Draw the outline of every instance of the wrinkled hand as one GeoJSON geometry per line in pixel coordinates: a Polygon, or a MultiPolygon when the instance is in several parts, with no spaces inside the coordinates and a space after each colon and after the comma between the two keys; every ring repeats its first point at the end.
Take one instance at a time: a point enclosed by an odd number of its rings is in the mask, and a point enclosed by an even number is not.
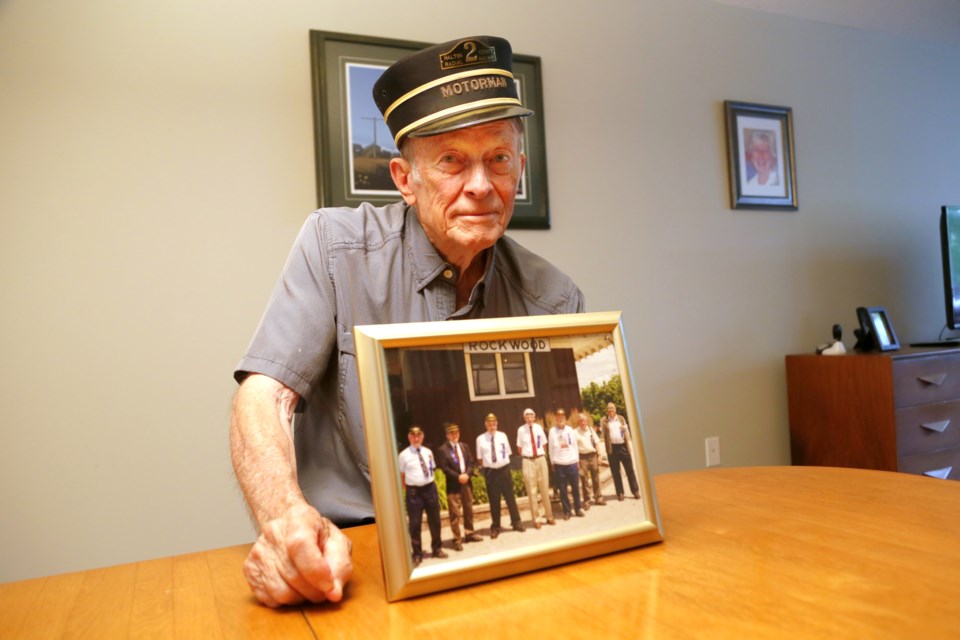
{"type": "Polygon", "coordinates": [[[244,574],[256,598],[262,603],[271,607],[309,602],[338,601],[342,599],[345,585],[352,575],[351,542],[339,529],[315,509],[305,504],[289,508],[281,517],[267,523],[244,563],[244,574]]]}

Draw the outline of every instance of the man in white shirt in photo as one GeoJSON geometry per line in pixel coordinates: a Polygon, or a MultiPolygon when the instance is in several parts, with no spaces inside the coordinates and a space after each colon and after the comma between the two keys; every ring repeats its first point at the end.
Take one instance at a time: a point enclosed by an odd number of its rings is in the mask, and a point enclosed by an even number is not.
{"type": "Polygon", "coordinates": [[[405,498],[412,548],[413,564],[418,566],[423,558],[421,531],[423,513],[426,512],[431,536],[432,558],[447,558],[447,554],[441,548],[441,527],[439,498],[434,478],[436,464],[432,451],[423,446],[424,433],[419,426],[413,425],[407,433],[410,446],[401,451],[398,457],[401,480],[405,488],[405,498]]]}
{"type": "Polygon", "coordinates": [[[506,435],[498,430],[498,420],[496,414],[490,413],[485,418],[486,432],[476,438],[477,462],[481,465],[481,472],[486,482],[492,522],[491,527],[491,538],[497,538],[501,530],[501,498],[506,501],[510,515],[513,530],[519,532],[524,531],[516,501],[510,469],[511,446],[506,435]]]}
{"type": "Polygon", "coordinates": [[[626,418],[617,413],[616,405],[610,401],[607,406],[607,415],[601,419],[601,430],[605,440],[608,459],[614,482],[618,500],[622,501],[624,497],[624,488],[621,473],[621,466],[626,473],[630,489],[636,499],[640,499],[639,488],[635,472],[630,449],[630,431],[626,418]]]}
{"type": "Polygon", "coordinates": [[[550,462],[555,473],[565,520],[569,520],[573,512],[578,517],[584,517],[584,513],[581,507],[581,499],[579,487],[579,453],[576,434],[572,428],[566,424],[566,414],[564,409],[558,408],[555,413],[556,424],[549,431],[549,450],[550,462]],[[572,490],[573,497],[573,509],[572,511],[568,492],[572,490]]]}
{"type": "Polygon", "coordinates": [[[522,456],[522,470],[524,482],[529,502],[529,507],[534,527],[539,529],[541,525],[539,519],[538,497],[542,499],[547,524],[556,525],[550,500],[549,483],[549,470],[545,457],[547,442],[546,435],[541,425],[535,421],[536,415],[532,409],[526,408],[523,414],[525,423],[518,428],[517,439],[517,446],[522,456]]]}
{"type": "Polygon", "coordinates": [[[599,438],[593,428],[589,423],[586,413],[580,412],[578,419],[578,426],[576,430],[579,458],[579,470],[584,508],[588,510],[591,504],[589,480],[592,484],[593,504],[601,506],[606,504],[601,492],[599,473],[599,438]]]}

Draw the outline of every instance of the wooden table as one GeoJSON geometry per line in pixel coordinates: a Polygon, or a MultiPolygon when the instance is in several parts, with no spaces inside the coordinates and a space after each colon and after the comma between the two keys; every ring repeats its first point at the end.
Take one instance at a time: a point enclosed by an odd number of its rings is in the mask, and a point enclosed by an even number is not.
{"type": "Polygon", "coordinates": [[[817,467],[749,467],[666,474],[654,478],[666,542],[537,572],[391,604],[385,601],[375,525],[347,530],[354,543],[355,574],[344,602],[273,611],[254,603],[239,571],[249,545],[0,585],[0,638],[90,637],[305,638],[447,638],[451,637],[616,638],[785,638],[939,638],[960,636],[960,483],[889,472],[817,467]]]}

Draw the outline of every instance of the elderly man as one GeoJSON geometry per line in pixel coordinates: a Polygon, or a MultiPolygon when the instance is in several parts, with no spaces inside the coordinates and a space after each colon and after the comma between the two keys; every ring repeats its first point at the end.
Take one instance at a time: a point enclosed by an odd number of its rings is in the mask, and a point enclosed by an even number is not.
{"type": "Polygon", "coordinates": [[[564,520],[569,520],[573,512],[578,517],[584,517],[584,513],[581,507],[581,499],[579,487],[579,455],[576,435],[574,431],[566,422],[566,413],[564,409],[560,408],[555,411],[556,424],[550,429],[548,437],[550,462],[556,475],[563,513],[564,520]],[[572,511],[569,496],[571,490],[574,498],[572,511]]]}
{"type": "Polygon", "coordinates": [[[540,424],[535,421],[536,415],[532,409],[528,408],[522,413],[525,423],[518,428],[517,437],[517,447],[522,457],[522,471],[524,483],[528,498],[533,525],[537,529],[541,528],[539,517],[538,497],[542,499],[547,524],[555,525],[549,491],[549,468],[546,461],[545,455],[548,445],[546,434],[540,424]]]}
{"type": "Polygon", "coordinates": [[[421,531],[423,514],[426,513],[431,536],[432,558],[444,558],[448,557],[442,549],[440,508],[434,473],[436,466],[435,458],[431,450],[423,446],[424,434],[419,426],[413,425],[408,432],[408,439],[410,446],[401,451],[398,457],[398,461],[402,483],[405,488],[405,502],[407,511],[409,531],[412,545],[412,559],[415,566],[420,564],[423,558],[421,531]]]}
{"type": "Polygon", "coordinates": [[[637,500],[640,496],[639,488],[632,460],[630,431],[626,418],[619,414],[615,404],[611,402],[606,407],[607,415],[601,419],[601,429],[605,442],[605,446],[618,500],[624,501],[624,489],[621,471],[621,466],[627,476],[630,489],[637,500]]]}
{"type": "Polygon", "coordinates": [[[474,532],[473,507],[473,496],[471,479],[475,469],[474,457],[470,452],[470,448],[460,443],[460,426],[453,423],[445,423],[445,430],[447,441],[438,448],[437,462],[445,477],[448,509],[450,527],[454,537],[454,550],[463,551],[463,542],[478,542],[483,539],[474,532]],[[464,536],[460,529],[461,514],[462,514],[464,536]]]}
{"type": "Polygon", "coordinates": [[[268,606],[341,599],[352,570],[350,542],[337,527],[371,521],[374,514],[360,408],[352,332],[353,325],[581,312],[583,295],[567,275],[504,236],[524,166],[522,117],[532,114],[520,104],[511,72],[511,45],[499,37],[478,36],[445,43],[411,55],[388,68],[374,86],[374,97],[401,153],[390,161],[390,173],[404,201],[380,208],[365,204],[355,209],[323,209],[308,216],[245,356],[236,367],[235,378],[241,383],[234,400],[231,422],[231,454],[238,481],[260,533],[244,565],[244,573],[256,598],[268,606]]]}
{"type": "Polygon", "coordinates": [[[501,497],[507,504],[513,530],[520,532],[524,531],[516,501],[510,469],[511,448],[508,437],[498,430],[498,417],[491,412],[485,419],[485,433],[476,438],[477,460],[481,467],[481,472],[485,480],[489,500],[491,519],[491,538],[497,538],[501,530],[501,497]]]}
{"type": "Polygon", "coordinates": [[[772,132],[761,130],[750,130],[747,139],[745,155],[747,160],[755,170],[755,174],[746,183],[751,186],[774,186],[779,185],[779,178],[777,172],[776,157],[774,153],[775,144],[772,132]]]}
{"type": "Polygon", "coordinates": [[[588,422],[587,413],[580,412],[578,418],[578,425],[575,431],[578,445],[579,463],[579,469],[584,508],[588,509],[591,503],[590,497],[591,493],[588,480],[592,482],[593,498],[593,503],[601,506],[606,504],[601,492],[599,476],[599,439],[594,429],[588,422]]]}

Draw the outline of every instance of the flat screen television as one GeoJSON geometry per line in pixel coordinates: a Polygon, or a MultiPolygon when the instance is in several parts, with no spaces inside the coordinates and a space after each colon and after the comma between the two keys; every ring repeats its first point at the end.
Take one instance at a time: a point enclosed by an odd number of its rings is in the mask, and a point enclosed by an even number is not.
{"type": "Polygon", "coordinates": [[[941,250],[943,270],[943,278],[947,324],[950,329],[955,330],[960,329],[960,206],[943,206],[941,210],[940,230],[941,240],[941,250]]]}

